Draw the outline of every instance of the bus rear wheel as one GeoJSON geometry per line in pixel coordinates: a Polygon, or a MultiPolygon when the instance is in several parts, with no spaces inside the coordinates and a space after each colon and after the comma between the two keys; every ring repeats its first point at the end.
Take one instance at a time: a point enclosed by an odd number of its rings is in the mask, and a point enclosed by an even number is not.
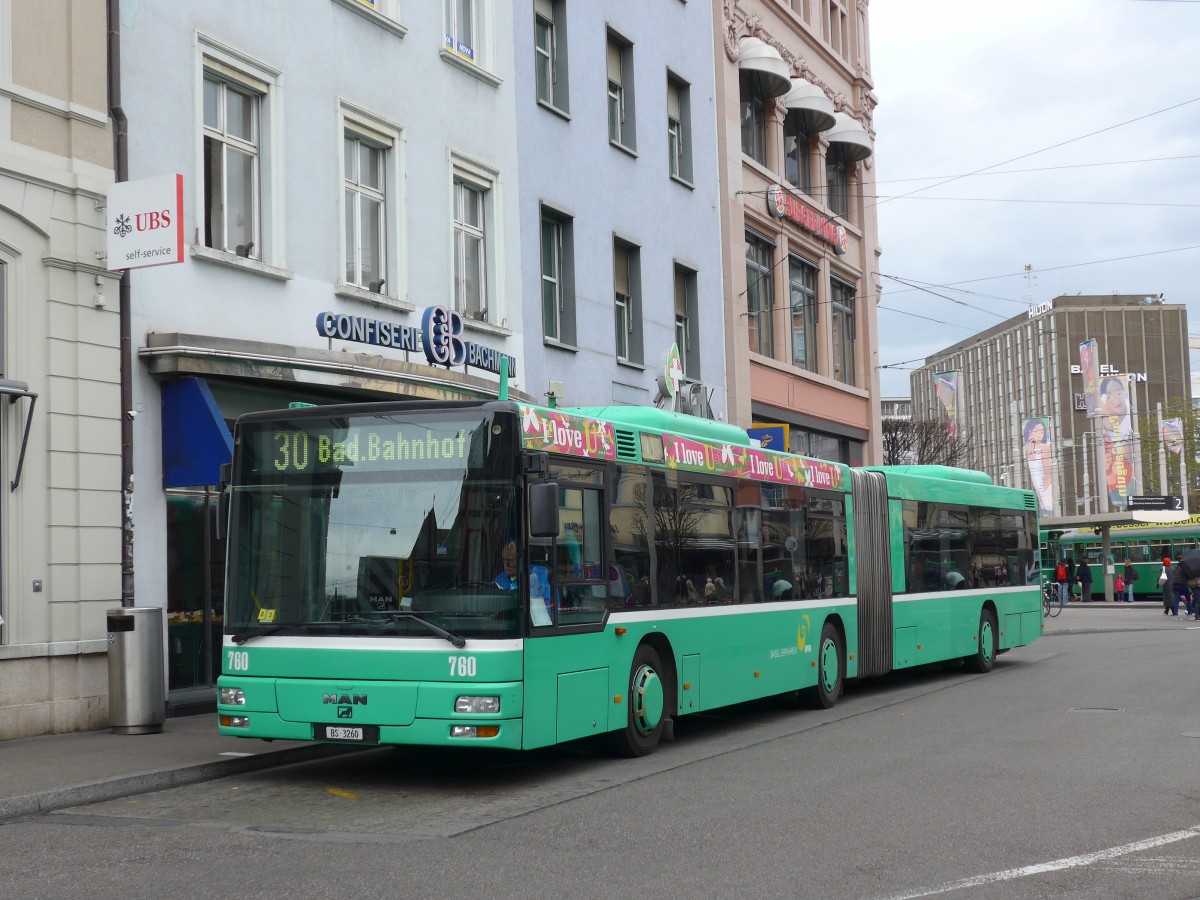
{"type": "Polygon", "coordinates": [[[997,653],[997,625],[995,613],[990,609],[984,608],[981,613],[977,641],[977,648],[975,654],[963,658],[963,662],[970,671],[977,673],[986,673],[992,669],[997,653]]]}
{"type": "Polygon", "coordinates": [[[827,622],[823,626],[817,653],[817,684],[802,694],[805,702],[813,708],[824,709],[832,708],[840,697],[844,681],[843,662],[844,657],[839,633],[833,625],[827,622]]]}
{"type": "Polygon", "coordinates": [[[650,644],[642,644],[635,653],[630,672],[626,705],[627,719],[625,728],[609,733],[608,740],[611,751],[617,756],[638,757],[651,753],[657,746],[662,736],[667,718],[668,677],[664,674],[661,660],[657,651],[650,644]]]}

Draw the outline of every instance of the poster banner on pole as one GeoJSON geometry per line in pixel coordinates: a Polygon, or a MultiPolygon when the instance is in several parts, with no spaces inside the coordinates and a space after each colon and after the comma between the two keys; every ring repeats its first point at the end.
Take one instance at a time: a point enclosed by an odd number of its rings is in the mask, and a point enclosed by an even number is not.
{"type": "Polygon", "coordinates": [[[957,433],[957,398],[959,371],[954,371],[936,373],[932,375],[934,389],[947,421],[947,437],[951,439],[955,438],[957,433]]]}
{"type": "Polygon", "coordinates": [[[1055,508],[1056,482],[1056,473],[1053,461],[1054,455],[1049,422],[1045,417],[1022,418],[1022,431],[1024,443],[1024,452],[1031,483],[1038,499],[1039,514],[1043,516],[1053,515],[1055,508]]]}
{"type": "Polygon", "coordinates": [[[1183,418],[1163,419],[1161,424],[1162,432],[1162,440],[1165,448],[1170,452],[1179,455],[1183,452],[1184,446],[1183,418]]]}
{"type": "Polygon", "coordinates": [[[1079,343],[1080,369],[1083,380],[1084,396],[1088,419],[1099,415],[1100,391],[1097,341],[1092,339],[1079,343]]]}

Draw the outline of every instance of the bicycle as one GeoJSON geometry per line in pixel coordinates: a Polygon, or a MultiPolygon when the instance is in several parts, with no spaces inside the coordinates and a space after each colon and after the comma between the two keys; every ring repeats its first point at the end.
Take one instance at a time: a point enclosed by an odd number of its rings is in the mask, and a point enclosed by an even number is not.
{"type": "Polygon", "coordinates": [[[1056,583],[1048,583],[1043,585],[1042,589],[1044,617],[1053,617],[1058,615],[1062,610],[1062,600],[1056,583]]]}

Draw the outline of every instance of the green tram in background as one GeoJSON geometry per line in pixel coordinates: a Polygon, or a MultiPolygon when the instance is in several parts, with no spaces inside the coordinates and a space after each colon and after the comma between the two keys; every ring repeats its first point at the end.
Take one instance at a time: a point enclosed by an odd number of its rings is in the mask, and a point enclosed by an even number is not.
{"type": "MultiPolygon", "coordinates": [[[[1194,515],[1185,521],[1168,525],[1150,524],[1117,525],[1110,528],[1110,550],[1115,566],[1114,574],[1122,574],[1124,562],[1128,559],[1133,562],[1137,576],[1134,587],[1135,596],[1160,597],[1162,588],[1156,583],[1164,558],[1177,559],[1184,553],[1200,545],[1200,515],[1194,515]]],[[[1062,531],[1042,530],[1040,537],[1043,581],[1053,581],[1057,561],[1069,558],[1077,561],[1086,557],[1090,567],[1101,564],[1101,539],[1096,528],[1083,528],[1062,531]]]]}
{"type": "Polygon", "coordinates": [[[1032,642],[1042,633],[1035,494],[997,485],[980,472],[921,466],[863,469],[762,449],[733,425],[650,408],[553,408],[499,401],[368,403],[248,414],[236,424],[234,461],[221,503],[229,540],[222,670],[218,684],[219,731],[229,736],[343,743],[532,748],[601,735],[621,754],[650,753],[677,717],[773,695],[795,695],[823,708],[837,702],[845,681],[953,659],[987,672],[1000,652],[1032,642]]]}

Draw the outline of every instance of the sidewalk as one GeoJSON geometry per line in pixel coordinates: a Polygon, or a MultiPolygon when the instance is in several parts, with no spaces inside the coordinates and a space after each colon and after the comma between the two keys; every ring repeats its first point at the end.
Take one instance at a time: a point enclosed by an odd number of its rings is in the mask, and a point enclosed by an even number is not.
{"type": "MultiPolygon", "coordinates": [[[[0,819],[43,813],[72,806],[129,796],[359,750],[343,746],[230,738],[218,735],[215,713],[167,719],[161,734],[139,735],[115,735],[105,730],[41,736],[0,742],[0,819]]],[[[1044,636],[1119,631],[1200,629],[1200,622],[1161,615],[1161,601],[1147,600],[1130,604],[1099,601],[1087,604],[1072,602],[1056,617],[1044,618],[1044,636]]]]}
{"type": "Polygon", "coordinates": [[[344,746],[231,738],[218,735],[216,713],[167,719],[162,734],[114,735],[109,729],[32,737],[0,742],[0,820],[184,785],[349,752],[344,746]]]}

